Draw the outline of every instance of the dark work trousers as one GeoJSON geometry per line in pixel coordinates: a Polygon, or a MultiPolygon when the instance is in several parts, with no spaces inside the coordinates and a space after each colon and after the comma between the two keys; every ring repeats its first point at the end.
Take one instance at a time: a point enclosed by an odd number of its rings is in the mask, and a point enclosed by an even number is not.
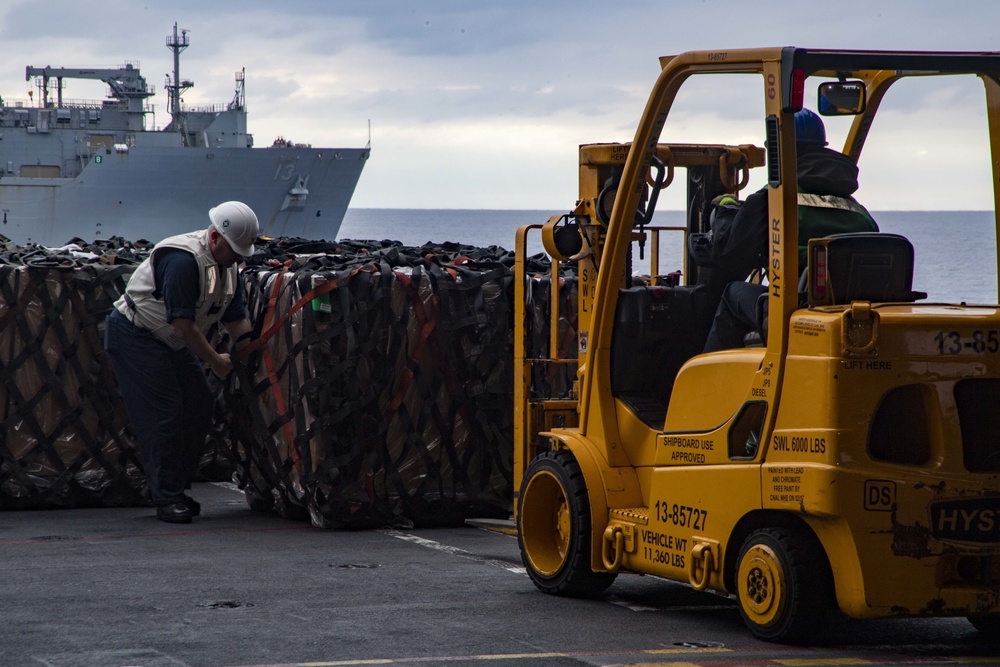
{"type": "Polygon", "coordinates": [[[189,488],[197,469],[211,422],[214,401],[201,363],[189,349],[172,350],[147,330],[133,325],[126,317],[114,309],[106,320],[105,343],[126,408],[136,432],[149,489],[155,505],[164,505],[181,501],[185,488],[189,488]]]}
{"type": "Polygon", "coordinates": [[[755,283],[739,282],[731,282],[725,288],[714,318],[705,346],[704,352],[743,347],[743,339],[746,334],[757,329],[757,301],[760,295],[767,292],[767,286],[755,283]]]}

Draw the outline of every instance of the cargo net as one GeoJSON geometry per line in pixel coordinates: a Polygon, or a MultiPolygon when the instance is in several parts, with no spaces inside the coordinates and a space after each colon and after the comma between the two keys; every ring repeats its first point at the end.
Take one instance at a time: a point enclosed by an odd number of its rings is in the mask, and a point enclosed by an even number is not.
{"type": "MultiPolygon", "coordinates": [[[[561,267],[561,273],[558,286],[558,311],[557,350],[551,351],[551,324],[550,307],[552,292],[550,268],[544,255],[538,255],[529,262],[526,295],[528,319],[526,323],[526,349],[529,357],[536,359],[576,360],[579,343],[578,339],[577,312],[578,299],[576,274],[561,267]]],[[[532,363],[531,372],[530,399],[537,400],[571,398],[578,365],[574,363],[540,362],[532,363]]]]}
{"type": "MultiPolygon", "coordinates": [[[[502,249],[443,244],[412,248],[393,242],[314,242],[282,238],[262,245],[243,272],[255,337],[226,383],[209,376],[217,395],[215,417],[200,470],[202,480],[234,480],[244,489],[249,507],[335,529],[393,525],[454,525],[470,517],[509,517],[512,499],[513,379],[513,254],[502,249]]],[[[36,254],[35,260],[0,267],[5,414],[0,481],[0,509],[145,504],[145,486],[135,442],[101,344],[104,318],[146,250],[118,240],[74,254],[36,254]]],[[[548,261],[538,255],[529,260],[529,297],[536,312],[526,324],[531,356],[549,355],[548,261]]],[[[560,280],[560,357],[576,356],[575,275],[565,270],[560,280]]],[[[536,365],[534,383],[541,397],[567,395],[575,377],[574,365],[536,365]]]]}
{"type": "Polygon", "coordinates": [[[103,319],[131,275],[133,250],[112,242],[82,256],[34,248],[17,248],[8,245],[0,260],[0,396],[2,413],[0,457],[0,509],[37,509],[53,507],[120,506],[143,504],[144,479],[134,442],[127,429],[127,421],[102,345],[103,319]]]}
{"type": "Polygon", "coordinates": [[[239,443],[240,478],[252,508],[273,509],[286,516],[308,515],[315,525],[339,527],[452,524],[472,516],[508,517],[511,509],[513,414],[513,255],[499,248],[482,249],[450,244],[409,248],[392,243],[358,243],[325,253],[305,254],[293,247],[295,258],[274,262],[259,254],[244,274],[251,293],[250,307],[259,343],[237,375],[242,391],[230,393],[241,402],[233,409],[233,441],[239,443]]]}

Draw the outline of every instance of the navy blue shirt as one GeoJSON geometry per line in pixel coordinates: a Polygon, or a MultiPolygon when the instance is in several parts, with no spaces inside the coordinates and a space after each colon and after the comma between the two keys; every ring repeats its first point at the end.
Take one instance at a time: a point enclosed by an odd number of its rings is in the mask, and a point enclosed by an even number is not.
{"type": "MultiPolygon", "coordinates": [[[[166,306],[166,318],[168,323],[177,318],[195,320],[196,305],[200,295],[200,283],[199,266],[195,255],[184,249],[166,247],[156,251],[154,266],[154,298],[163,299],[166,306]]],[[[240,278],[238,275],[234,297],[221,317],[221,322],[229,323],[248,317],[240,278]]]]}

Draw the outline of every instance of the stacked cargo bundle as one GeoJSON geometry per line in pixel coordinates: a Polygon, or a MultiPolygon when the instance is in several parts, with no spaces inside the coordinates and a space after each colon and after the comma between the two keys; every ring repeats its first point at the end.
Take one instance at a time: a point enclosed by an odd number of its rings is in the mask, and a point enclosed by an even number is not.
{"type": "MultiPolygon", "coordinates": [[[[251,507],[328,527],[452,524],[470,516],[508,517],[511,500],[513,255],[500,248],[479,248],[450,244],[412,248],[393,242],[297,242],[283,239],[263,244],[243,273],[256,337],[226,384],[218,383],[216,417],[201,471],[208,480],[229,479],[234,471],[251,507]]],[[[0,449],[0,509],[143,504],[144,482],[134,440],[102,348],[103,320],[146,250],[119,243],[111,247],[90,247],[77,255],[37,249],[6,253],[0,272],[0,368],[3,372],[4,439],[0,449]]],[[[528,326],[529,346],[544,355],[549,344],[547,260],[532,258],[536,275],[528,292],[540,314],[528,326]]],[[[575,278],[565,272],[561,292],[560,355],[575,357],[575,278]]],[[[552,395],[565,395],[575,376],[575,367],[562,365],[540,370],[552,395]]]]}
{"type": "Polygon", "coordinates": [[[114,241],[75,252],[6,246],[0,267],[0,397],[3,412],[0,428],[0,509],[35,509],[52,507],[115,506],[142,504],[143,478],[134,443],[126,430],[127,420],[112,381],[110,366],[102,359],[101,322],[122,290],[132,270],[133,248],[114,241]]]}
{"type": "Polygon", "coordinates": [[[357,527],[395,523],[429,525],[453,523],[469,516],[508,516],[511,502],[512,374],[512,256],[504,250],[452,245],[411,248],[386,243],[355,246],[349,253],[300,254],[279,263],[260,255],[244,275],[252,287],[251,307],[259,338],[238,378],[242,396],[234,421],[235,439],[240,443],[241,473],[251,507],[275,509],[284,516],[308,515],[316,526],[357,527]]]}

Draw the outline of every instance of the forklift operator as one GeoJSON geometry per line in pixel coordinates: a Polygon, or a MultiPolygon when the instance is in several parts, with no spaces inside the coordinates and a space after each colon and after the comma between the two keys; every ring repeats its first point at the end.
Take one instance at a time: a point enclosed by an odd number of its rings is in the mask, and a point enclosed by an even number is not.
{"type": "MultiPolygon", "coordinates": [[[[878,232],[878,226],[867,210],[851,196],[858,189],[858,168],[852,160],[841,153],[827,148],[825,127],[820,117],[809,109],[802,109],[794,114],[797,161],[799,240],[799,274],[805,268],[808,239],[849,232],[878,232]]],[[[746,334],[757,328],[757,303],[759,296],[767,291],[766,285],[743,281],[753,270],[766,265],[768,218],[768,192],[766,187],[748,196],[726,230],[717,233],[712,252],[716,266],[721,267],[734,279],[724,289],[703,352],[741,347],[746,334]]]]}

